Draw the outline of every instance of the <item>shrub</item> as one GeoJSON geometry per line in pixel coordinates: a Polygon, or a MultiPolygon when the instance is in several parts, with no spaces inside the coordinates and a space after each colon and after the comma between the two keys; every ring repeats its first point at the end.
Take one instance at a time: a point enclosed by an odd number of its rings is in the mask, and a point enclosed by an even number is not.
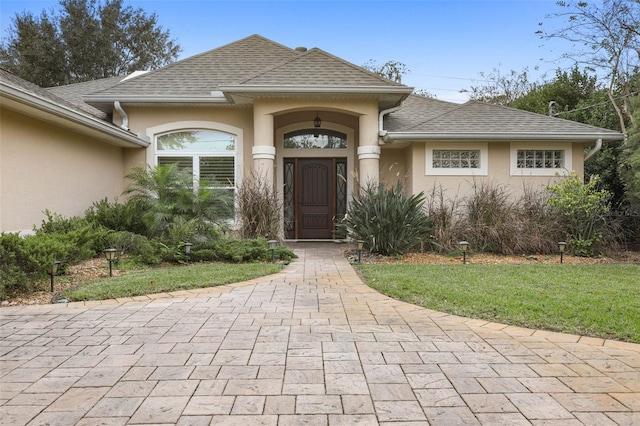
{"type": "Polygon", "coordinates": [[[260,238],[275,239],[280,235],[281,227],[281,206],[277,196],[271,185],[268,185],[266,180],[262,179],[254,173],[250,178],[244,180],[237,192],[238,214],[241,225],[240,232],[241,237],[253,239],[260,238]]]}
{"type": "MultiPolygon", "coordinates": [[[[69,262],[81,261],[93,257],[97,252],[102,250],[105,247],[101,245],[96,246],[97,242],[103,241],[105,232],[104,228],[95,229],[86,219],[78,217],[65,218],[61,215],[49,212],[47,209],[45,212],[47,219],[43,221],[40,227],[35,229],[35,236],[40,238],[27,237],[28,244],[33,244],[36,246],[44,245],[45,251],[47,244],[55,246],[59,243],[65,246],[57,247],[58,253],[58,260],[69,262]]],[[[52,251],[57,250],[52,247],[52,251]]]]}
{"type": "Polygon", "coordinates": [[[560,220],[551,208],[549,204],[549,198],[548,193],[544,190],[535,190],[525,185],[523,195],[514,203],[516,216],[512,219],[518,223],[518,234],[514,245],[516,253],[537,254],[550,254],[557,253],[558,249],[557,242],[561,240],[563,235],[560,220]]]}
{"type": "Polygon", "coordinates": [[[66,218],[59,214],[50,212],[49,210],[45,210],[44,212],[46,219],[42,221],[40,228],[33,228],[37,235],[43,233],[51,234],[58,233],[63,234],[86,228],[88,223],[84,218],[76,217],[66,218]]]}
{"type": "Polygon", "coordinates": [[[27,260],[22,257],[24,240],[20,237],[18,233],[0,233],[0,298],[5,298],[17,291],[29,290],[30,288],[28,277],[25,268],[27,260]]]}
{"type": "Polygon", "coordinates": [[[514,249],[514,241],[519,231],[515,220],[515,214],[510,195],[504,186],[487,182],[473,183],[473,193],[464,200],[464,209],[463,213],[465,226],[464,231],[465,239],[470,242],[475,249],[483,252],[512,254],[514,249]]]}
{"type": "Polygon", "coordinates": [[[71,263],[93,257],[95,253],[90,247],[86,239],[86,231],[90,229],[86,224],[81,230],[73,230],[66,233],[46,233],[42,232],[32,235],[21,237],[17,234],[0,234],[0,269],[2,273],[0,277],[0,297],[6,297],[18,291],[30,290],[34,289],[32,283],[46,276],[46,272],[55,259],[62,262],[58,273],[64,273],[65,268],[71,263]]]}
{"type": "Polygon", "coordinates": [[[157,242],[152,241],[141,235],[125,231],[112,232],[109,237],[109,242],[108,246],[118,249],[119,256],[124,255],[130,256],[135,262],[150,265],[159,264],[162,260],[161,251],[163,246],[157,242]]]}
{"type": "Polygon", "coordinates": [[[431,223],[427,215],[424,204],[425,197],[423,192],[409,197],[403,190],[402,183],[398,182],[395,186],[387,188],[381,183],[377,187],[369,185],[362,189],[359,198],[354,198],[350,204],[345,218],[339,226],[346,231],[347,235],[356,240],[364,240],[369,251],[385,255],[400,255],[420,243],[424,238],[428,236],[431,229],[431,223]]]}
{"type": "Polygon", "coordinates": [[[473,193],[461,200],[457,198],[450,199],[445,197],[442,188],[432,190],[427,203],[429,216],[433,225],[431,246],[437,251],[448,252],[458,250],[458,241],[466,240],[474,250],[504,254],[548,254],[557,252],[557,241],[561,236],[559,219],[548,204],[548,193],[544,191],[536,191],[525,185],[522,196],[516,198],[503,186],[488,182],[473,183],[473,193]]]}
{"type": "Polygon", "coordinates": [[[459,241],[460,225],[459,221],[460,217],[459,211],[460,203],[457,198],[449,199],[445,196],[445,192],[441,185],[438,189],[434,186],[426,202],[427,213],[432,225],[432,229],[429,242],[432,249],[438,252],[444,252],[451,251],[457,248],[457,242],[459,241]]]}
{"type": "Polygon", "coordinates": [[[85,211],[85,219],[96,227],[103,227],[110,230],[119,231],[127,231],[139,234],[143,234],[146,228],[138,215],[129,211],[133,207],[127,203],[125,204],[120,204],[117,199],[111,204],[106,198],[93,203],[91,207],[85,211]]]}
{"type": "Polygon", "coordinates": [[[601,240],[605,231],[606,219],[610,209],[610,192],[597,189],[599,178],[595,175],[586,183],[574,172],[561,181],[547,188],[550,194],[549,205],[561,218],[572,253],[579,256],[592,256],[596,251],[596,246],[601,240]]]}
{"type": "MultiPolygon", "coordinates": [[[[242,240],[226,239],[220,240],[216,248],[215,253],[216,259],[224,261],[237,262],[246,262],[271,261],[271,252],[268,248],[267,239],[246,239],[242,240]]],[[[297,256],[288,248],[280,246],[275,251],[275,259],[280,260],[289,261],[297,256]]]]}

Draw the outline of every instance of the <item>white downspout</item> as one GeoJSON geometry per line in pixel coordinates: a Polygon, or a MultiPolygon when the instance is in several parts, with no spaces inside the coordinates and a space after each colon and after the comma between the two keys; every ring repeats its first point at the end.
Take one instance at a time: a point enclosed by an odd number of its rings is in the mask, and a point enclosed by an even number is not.
{"type": "Polygon", "coordinates": [[[585,154],[584,159],[585,163],[587,161],[597,153],[602,147],[602,140],[600,137],[598,140],[597,138],[594,148],[585,154]]]}
{"type": "Polygon", "coordinates": [[[402,104],[401,104],[397,106],[389,109],[383,110],[379,113],[379,121],[378,119],[379,129],[378,134],[381,139],[382,139],[383,143],[386,143],[388,138],[386,138],[388,133],[388,131],[384,130],[383,125],[383,120],[385,115],[395,112],[401,109],[402,108],[402,104]]]}
{"type": "Polygon", "coordinates": [[[128,122],[128,116],[127,114],[122,107],[119,101],[115,101],[114,103],[114,107],[118,113],[119,113],[122,118],[122,123],[120,127],[126,131],[129,131],[128,122]]]}

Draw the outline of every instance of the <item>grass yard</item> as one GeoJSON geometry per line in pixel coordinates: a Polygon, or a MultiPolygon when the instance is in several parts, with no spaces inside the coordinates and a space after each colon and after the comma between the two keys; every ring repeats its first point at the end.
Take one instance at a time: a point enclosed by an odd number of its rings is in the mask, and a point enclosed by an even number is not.
{"type": "Polygon", "coordinates": [[[427,308],[457,315],[514,325],[640,343],[640,264],[555,265],[487,265],[389,264],[368,264],[357,266],[368,285],[391,297],[427,308]]]}
{"type": "Polygon", "coordinates": [[[230,264],[226,263],[195,263],[188,265],[178,266],[130,272],[124,275],[98,280],[78,287],[65,290],[60,297],[71,301],[90,300],[99,300],[137,296],[141,295],[199,288],[211,287],[244,281],[278,272],[285,266],[281,264],[260,263],[230,264]]]}

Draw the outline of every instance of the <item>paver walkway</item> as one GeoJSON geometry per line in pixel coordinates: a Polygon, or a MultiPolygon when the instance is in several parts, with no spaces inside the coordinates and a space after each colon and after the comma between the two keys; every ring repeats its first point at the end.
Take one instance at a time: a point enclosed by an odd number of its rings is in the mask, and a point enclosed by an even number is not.
{"type": "Polygon", "coordinates": [[[131,425],[154,424],[205,425],[365,425],[388,424],[417,425],[640,425],[640,345],[530,330],[462,318],[424,309],[386,298],[363,284],[336,245],[299,244],[294,247],[299,258],[279,274],[245,283],[198,291],[99,303],[1,308],[0,313],[0,425],[131,425]]]}

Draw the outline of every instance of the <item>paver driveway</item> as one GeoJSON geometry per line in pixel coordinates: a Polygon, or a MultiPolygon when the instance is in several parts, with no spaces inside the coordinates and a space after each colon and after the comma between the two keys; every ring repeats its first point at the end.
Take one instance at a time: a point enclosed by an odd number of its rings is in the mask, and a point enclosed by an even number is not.
{"type": "Polygon", "coordinates": [[[0,425],[101,425],[169,424],[190,425],[373,425],[378,424],[431,425],[579,425],[640,424],[640,346],[524,329],[451,316],[392,300],[364,286],[336,245],[298,244],[294,249],[300,257],[283,272],[251,282],[199,291],[99,303],[2,308],[0,328],[0,425]]]}

